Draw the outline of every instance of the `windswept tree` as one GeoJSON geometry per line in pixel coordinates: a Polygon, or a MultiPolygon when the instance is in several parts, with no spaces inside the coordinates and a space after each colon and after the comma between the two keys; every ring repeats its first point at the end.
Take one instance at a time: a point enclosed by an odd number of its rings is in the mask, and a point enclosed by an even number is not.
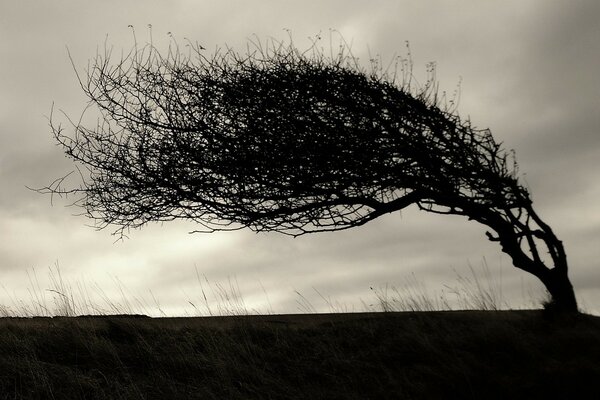
{"type": "Polygon", "coordinates": [[[185,53],[173,42],[163,54],[151,45],[136,48],[115,60],[109,48],[91,61],[84,75],[79,75],[81,87],[100,116],[97,124],[74,123],[68,133],[57,122],[51,122],[54,137],[78,166],[82,180],[80,186],[66,188],[60,178],[43,191],[57,194],[76,194],[76,203],[101,228],[115,225],[118,234],[154,221],[195,220],[201,228],[196,233],[249,228],[256,231],[274,231],[295,236],[313,232],[336,231],[362,225],[378,217],[414,205],[426,212],[463,216],[488,227],[487,237],[500,245],[516,267],[539,277],[550,294],[553,308],[577,312],[577,302],[567,274],[567,260],[563,244],[534,210],[529,190],[520,183],[514,156],[495,141],[488,129],[478,129],[458,116],[453,106],[439,99],[434,77],[421,86],[413,83],[411,62],[400,59],[387,70],[373,60],[371,69],[361,67],[346,45],[327,55],[316,44],[303,53],[291,42],[252,42],[244,55],[228,49],[207,56],[201,46],[189,44],[185,53]]]}

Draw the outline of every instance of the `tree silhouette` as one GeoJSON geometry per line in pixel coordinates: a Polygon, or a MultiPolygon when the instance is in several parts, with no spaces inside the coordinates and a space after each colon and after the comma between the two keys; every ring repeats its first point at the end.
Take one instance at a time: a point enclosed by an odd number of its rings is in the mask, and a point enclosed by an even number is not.
{"type": "Polygon", "coordinates": [[[274,231],[292,235],[351,228],[414,204],[426,212],[464,216],[488,227],[487,238],[500,244],[515,266],[540,278],[552,297],[550,305],[559,310],[577,311],[576,298],[567,274],[567,259],[562,243],[534,211],[529,191],[519,182],[516,162],[512,153],[504,150],[487,129],[477,129],[456,114],[453,105],[439,96],[432,66],[426,84],[417,86],[412,78],[412,61],[398,58],[386,69],[374,58],[370,72],[361,67],[344,43],[327,57],[316,43],[303,53],[290,43],[253,41],[244,55],[229,49],[205,56],[203,47],[189,43],[185,54],[173,41],[164,56],[152,45],[136,47],[113,63],[111,49],[98,54],[79,81],[91,104],[101,112],[96,124],[74,123],[71,135],[50,119],[55,138],[77,165],[83,181],[78,188],[64,189],[62,177],[42,191],[57,194],[79,194],[75,202],[100,228],[115,225],[118,233],[156,221],[181,219],[197,221],[203,232],[249,228],[256,231],[274,231]]]}

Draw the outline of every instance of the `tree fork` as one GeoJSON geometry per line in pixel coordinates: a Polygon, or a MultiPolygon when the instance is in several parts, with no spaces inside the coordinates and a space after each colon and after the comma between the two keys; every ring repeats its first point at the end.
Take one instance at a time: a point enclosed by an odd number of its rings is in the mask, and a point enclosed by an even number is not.
{"type": "MultiPolygon", "coordinates": [[[[546,244],[552,259],[553,268],[549,268],[542,260],[532,255],[539,254],[534,242],[528,242],[532,256],[527,255],[524,251],[519,240],[519,236],[515,231],[515,225],[494,215],[493,223],[479,221],[496,230],[498,237],[494,237],[488,233],[488,238],[493,241],[498,241],[502,247],[502,251],[510,256],[514,266],[536,276],[545,286],[551,297],[550,301],[544,305],[553,311],[568,312],[579,312],[573,287],[568,276],[568,266],[563,244],[546,225],[533,213],[529,206],[526,211],[534,214],[536,221],[541,228],[542,235],[535,235],[546,244]]],[[[528,235],[532,232],[528,226],[529,231],[528,235]]]]}

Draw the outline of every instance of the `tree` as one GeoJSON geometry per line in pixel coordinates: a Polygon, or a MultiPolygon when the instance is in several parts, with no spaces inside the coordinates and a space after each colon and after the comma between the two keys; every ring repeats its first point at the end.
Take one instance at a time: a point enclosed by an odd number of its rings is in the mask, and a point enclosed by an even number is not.
{"type": "Polygon", "coordinates": [[[248,228],[258,231],[275,231],[295,236],[318,231],[336,231],[361,225],[378,217],[414,205],[427,212],[463,216],[489,227],[487,237],[500,245],[516,267],[535,275],[547,287],[554,309],[577,312],[576,298],[567,274],[567,258],[561,241],[533,209],[531,196],[519,180],[515,157],[494,140],[489,129],[477,129],[458,115],[452,105],[439,96],[432,66],[429,79],[422,87],[412,81],[412,61],[399,58],[385,70],[377,60],[371,60],[373,68],[367,72],[343,43],[336,54],[327,55],[315,44],[303,53],[291,42],[252,42],[244,55],[230,49],[205,56],[203,47],[189,43],[186,55],[173,42],[164,56],[153,46],[136,47],[113,63],[111,49],[97,55],[79,81],[91,104],[101,112],[97,124],[74,123],[71,135],[51,120],[53,134],[68,156],[76,162],[83,181],[79,187],[64,189],[64,177],[42,190],[53,194],[79,194],[75,203],[102,228],[115,225],[118,233],[156,221],[181,219],[197,221],[203,232],[248,228]]]}

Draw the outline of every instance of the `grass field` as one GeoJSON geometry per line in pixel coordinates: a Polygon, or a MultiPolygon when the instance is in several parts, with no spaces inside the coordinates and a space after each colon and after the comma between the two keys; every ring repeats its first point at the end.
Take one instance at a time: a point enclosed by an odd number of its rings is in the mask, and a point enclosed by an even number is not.
{"type": "Polygon", "coordinates": [[[129,316],[108,316],[0,319],[0,399],[378,399],[549,399],[600,398],[600,318],[582,314],[564,319],[536,311],[466,311],[205,317],[201,318],[153,318],[129,316]]]}
{"type": "Polygon", "coordinates": [[[481,276],[472,271],[472,277],[459,277],[458,285],[452,288],[461,310],[452,309],[446,298],[432,297],[415,281],[402,288],[389,286],[371,289],[375,298],[367,309],[380,312],[343,313],[333,302],[328,305],[335,313],[315,314],[313,305],[299,293],[299,308],[305,313],[292,315],[251,315],[236,285],[210,284],[205,278],[199,292],[203,302],[193,307],[209,317],[152,318],[133,314],[138,300],[125,297],[117,302],[106,296],[104,307],[98,307],[81,287],[64,281],[58,267],[51,271],[49,289],[31,278],[30,302],[12,299],[12,306],[0,305],[0,399],[440,399],[549,399],[600,398],[600,317],[588,315],[558,316],[544,310],[506,310],[500,286],[489,276],[481,276]],[[82,316],[89,309],[94,315],[82,316]]]}

